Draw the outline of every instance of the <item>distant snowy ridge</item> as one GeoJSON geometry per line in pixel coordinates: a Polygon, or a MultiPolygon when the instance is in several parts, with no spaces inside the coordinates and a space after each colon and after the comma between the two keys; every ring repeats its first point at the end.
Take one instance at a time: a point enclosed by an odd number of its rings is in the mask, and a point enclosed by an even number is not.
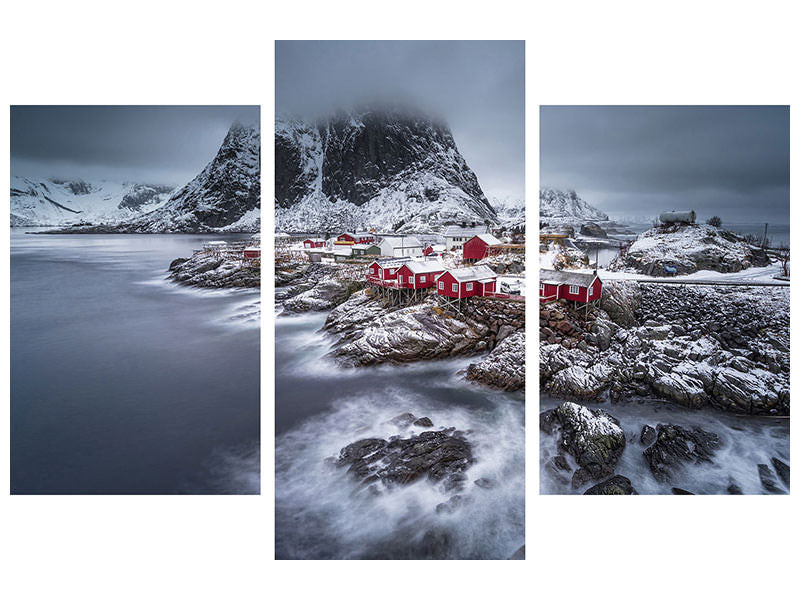
{"type": "Polygon", "coordinates": [[[540,189],[539,199],[540,203],[540,221],[550,224],[579,224],[588,222],[609,221],[609,216],[581,199],[574,190],[564,191],[544,187],[540,189]]]}
{"type": "Polygon", "coordinates": [[[76,224],[120,223],[158,209],[166,203],[172,191],[170,186],[125,182],[70,180],[12,176],[10,184],[10,218],[12,227],[68,226],[76,224]]]}
{"type": "Polygon", "coordinates": [[[515,196],[490,197],[490,203],[493,207],[497,215],[497,220],[503,225],[512,229],[525,227],[525,199],[515,196]]]}
{"type": "Polygon", "coordinates": [[[45,226],[68,227],[77,232],[127,233],[260,232],[260,130],[256,127],[235,123],[230,129],[212,161],[191,182],[173,191],[170,187],[139,184],[116,184],[105,182],[42,180],[14,177],[11,186],[11,226],[45,226]]]}
{"type": "Polygon", "coordinates": [[[276,229],[290,231],[320,231],[369,228],[401,232],[425,232],[438,230],[448,224],[470,221],[497,223],[497,215],[487,200],[474,173],[459,152],[447,126],[420,115],[396,110],[340,113],[326,120],[312,123],[280,118],[276,119],[276,188],[275,195],[276,229]]]}

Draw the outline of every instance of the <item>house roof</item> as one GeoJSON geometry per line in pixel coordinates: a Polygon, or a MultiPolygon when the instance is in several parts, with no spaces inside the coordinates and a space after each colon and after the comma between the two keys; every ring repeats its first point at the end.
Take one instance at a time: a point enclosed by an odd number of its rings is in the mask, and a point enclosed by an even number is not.
{"type": "Polygon", "coordinates": [[[489,279],[494,279],[498,276],[492,269],[484,265],[447,270],[447,272],[459,282],[489,279]]]}
{"type": "Polygon", "coordinates": [[[352,246],[346,245],[340,245],[333,248],[333,254],[335,255],[348,256],[352,254],[352,246]]]}
{"type": "Polygon", "coordinates": [[[398,248],[402,247],[405,248],[422,247],[421,242],[415,237],[410,236],[406,237],[384,237],[380,244],[386,243],[393,248],[398,248]]]}
{"type": "Polygon", "coordinates": [[[353,244],[350,248],[357,249],[361,249],[365,250],[373,246],[375,244],[353,244]]]}
{"type": "Polygon", "coordinates": [[[377,259],[369,264],[377,263],[380,268],[388,268],[397,267],[401,266],[407,262],[411,261],[411,257],[398,257],[394,258],[382,259],[377,259]]]}
{"type": "Polygon", "coordinates": [[[441,262],[437,260],[429,260],[427,261],[410,261],[405,264],[413,274],[421,274],[444,271],[446,269],[441,262]]]}
{"type": "Polygon", "coordinates": [[[489,245],[498,245],[503,243],[490,233],[484,233],[482,234],[478,234],[473,237],[477,237],[489,245]]]}
{"type": "Polygon", "coordinates": [[[472,237],[479,234],[487,233],[489,229],[487,225],[481,225],[473,227],[463,227],[456,225],[450,225],[445,230],[443,235],[446,237],[453,237],[457,236],[462,237],[472,237]]]}
{"type": "Polygon", "coordinates": [[[545,284],[560,285],[566,284],[577,285],[583,287],[589,287],[598,275],[591,273],[584,273],[572,271],[560,271],[540,269],[540,282],[545,284]]]}

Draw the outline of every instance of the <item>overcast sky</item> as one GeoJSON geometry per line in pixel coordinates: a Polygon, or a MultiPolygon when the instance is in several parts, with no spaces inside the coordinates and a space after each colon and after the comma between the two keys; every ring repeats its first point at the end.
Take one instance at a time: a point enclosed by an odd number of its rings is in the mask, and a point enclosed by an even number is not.
{"type": "Polygon", "coordinates": [[[784,107],[541,107],[540,136],[540,178],[542,186],[573,189],[585,200],[611,215],[656,216],[664,210],[693,208],[703,220],[714,214],[730,223],[761,222],[789,223],[789,109],[784,107]]]}
{"type": "Polygon", "coordinates": [[[94,179],[176,185],[185,184],[201,171],[215,155],[231,124],[237,119],[244,123],[258,123],[259,116],[258,107],[192,107],[170,106],[166,107],[88,106],[20,106],[11,108],[11,174],[25,176],[94,179]]]}
{"type": "Polygon", "coordinates": [[[524,181],[524,43],[504,41],[289,41],[276,44],[276,112],[280,115],[313,117],[330,113],[337,109],[387,101],[413,105],[444,119],[450,126],[458,148],[476,174],[487,196],[523,197],[524,181]]]}

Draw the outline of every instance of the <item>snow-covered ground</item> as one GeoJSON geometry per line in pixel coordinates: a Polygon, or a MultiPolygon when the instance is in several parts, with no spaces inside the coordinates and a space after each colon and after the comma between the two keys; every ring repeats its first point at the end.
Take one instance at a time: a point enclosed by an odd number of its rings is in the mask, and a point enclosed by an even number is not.
{"type": "MultiPolygon", "coordinates": [[[[774,278],[782,273],[780,264],[774,263],[766,267],[753,267],[734,273],[724,273],[708,270],[698,271],[691,274],[666,277],[655,277],[643,274],[611,271],[602,268],[598,270],[598,274],[602,280],[662,280],[666,283],[685,281],[690,282],[731,283],[741,283],[745,284],[768,283],[775,284],[784,283],[788,286],[790,282],[782,282],[774,278]]],[[[576,269],[575,272],[592,273],[592,269],[576,269]]]]}

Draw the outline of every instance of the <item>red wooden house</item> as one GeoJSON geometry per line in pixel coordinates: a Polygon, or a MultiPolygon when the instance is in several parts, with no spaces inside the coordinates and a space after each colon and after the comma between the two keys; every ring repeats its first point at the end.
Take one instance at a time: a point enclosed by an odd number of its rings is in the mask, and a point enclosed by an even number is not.
{"type": "Polygon", "coordinates": [[[571,271],[542,270],[540,272],[540,302],[544,303],[561,299],[569,300],[576,304],[588,304],[599,300],[602,293],[602,282],[596,273],[583,273],[571,271]]]}
{"type": "Polygon", "coordinates": [[[376,236],[369,232],[358,232],[354,233],[350,232],[344,232],[336,238],[335,244],[373,244],[376,240],[376,236]]]}
{"type": "Polygon", "coordinates": [[[372,261],[367,267],[367,271],[366,278],[369,283],[386,287],[396,287],[397,277],[398,270],[411,258],[394,258],[396,259],[376,260],[372,261]]]}
{"type": "Polygon", "coordinates": [[[497,275],[493,270],[485,266],[475,266],[448,270],[437,278],[437,293],[448,298],[459,299],[482,295],[495,292],[497,275]]]}
{"type": "Polygon", "coordinates": [[[253,259],[260,258],[260,247],[252,246],[244,248],[244,258],[253,259]]]}
{"type": "Polygon", "coordinates": [[[317,248],[321,248],[325,246],[325,240],[318,238],[312,238],[304,240],[303,245],[305,249],[317,248]]]}
{"type": "Polygon", "coordinates": [[[492,247],[499,247],[503,243],[491,234],[487,233],[483,233],[474,236],[463,244],[463,261],[476,261],[484,258],[492,253],[492,247]]]}
{"type": "Polygon", "coordinates": [[[425,261],[411,261],[407,262],[400,267],[397,272],[397,282],[400,287],[413,290],[433,287],[437,276],[444,272],[445,268],[439,260],[427,260],[425,261]]]}

